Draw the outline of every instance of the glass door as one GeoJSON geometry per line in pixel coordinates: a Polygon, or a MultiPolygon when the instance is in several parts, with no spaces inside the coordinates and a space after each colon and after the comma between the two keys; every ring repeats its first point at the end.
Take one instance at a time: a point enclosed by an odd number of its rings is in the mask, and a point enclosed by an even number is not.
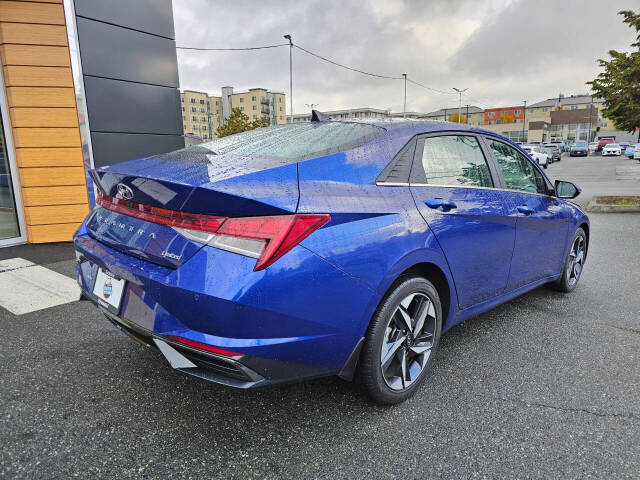
{"type": "MultiPolygon", "coordinates": [[[[0,247],[18,243],[26,242],[26,235],[24,224],[17,172],[13,155],[13,146],[8,119],[8,110],[3,88],[0,92],[0,107],[1,112],[0,119],[0,247]]],[[[0,89],[4,83],[0,71],[0,89]]]]}

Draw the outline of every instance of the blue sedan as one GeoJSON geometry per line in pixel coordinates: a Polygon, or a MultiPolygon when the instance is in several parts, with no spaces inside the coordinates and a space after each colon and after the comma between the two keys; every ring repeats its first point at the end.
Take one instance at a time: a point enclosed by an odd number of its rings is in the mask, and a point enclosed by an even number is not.
{"type": "Polygon", "coordinates": [[[327,375],[357,380],[372,400],[385,405],[401,402],[417,390],[436,355],[441,335],[454,325],[544,284],[565,293],[576,288],[586,259],[589,240],[589,218],[571,201],[581,190],[569,181],[551,183],[536,163],[517,145],[494,133],[453,123],[406,121],[344,122],[319,120],[316,113],[312,122],[274,126],[241,133],[177,151],[95,169],[92,174],[99,191],[96,209],[91,212],[73,238],[77,256],[77,278],[85,297],[93,301],[113,324],[138,341],[157,348],[175,370],[224,385],[249,388],[327,375]]]}

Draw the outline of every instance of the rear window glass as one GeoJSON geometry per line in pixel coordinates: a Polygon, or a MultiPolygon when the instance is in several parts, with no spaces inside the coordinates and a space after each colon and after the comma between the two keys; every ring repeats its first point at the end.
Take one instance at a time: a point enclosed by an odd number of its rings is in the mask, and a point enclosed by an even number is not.
{"type": "Polygon", "coordinates": [[[236,156],[258,156],[280,160],[298,161],[323,156],[357,147],[383,134],[386,130],[376,126],[365,124],[341,122],[326,122],[310,123],[306,123],[271,126],[232,135],[199,145],[218,155],[230,154],[236,156]]]}

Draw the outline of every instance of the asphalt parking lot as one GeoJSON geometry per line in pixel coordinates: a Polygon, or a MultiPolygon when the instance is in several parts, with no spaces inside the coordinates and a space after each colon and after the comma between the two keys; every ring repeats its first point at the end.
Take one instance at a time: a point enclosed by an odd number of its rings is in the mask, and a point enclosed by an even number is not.
{"type": "MultiPolygon", "coordinates": [[[[173,372],[160,354],[134,343],[110,325],[89,302],[76,302],[18,316],[0,309],[0,476],[6,478],[143,478],[638,478],[640,467],[640,263],[638,214],[593,214],[589,256],[579,288],[569,296],[541,288],[450,330],[445,336],[427,383],[408,402],[388,409],[368,404],[355,385],[334,378],[247,392],[214,385],[173,372]]],[[[590,157],[563,160],[547,169],[551,177],[577,181],[587,196],[597,193],[598,183],[616,185],[608,163],[625,160],[590,157]]],[[[73,270],[72,251],[61,244],[38,262],[69,276],[73,270]]],[[[27,247],[0,250],[1,257],[33,255],[27,247]]],[[[640,181],[628,187],[640,195],[640,181]]]]}

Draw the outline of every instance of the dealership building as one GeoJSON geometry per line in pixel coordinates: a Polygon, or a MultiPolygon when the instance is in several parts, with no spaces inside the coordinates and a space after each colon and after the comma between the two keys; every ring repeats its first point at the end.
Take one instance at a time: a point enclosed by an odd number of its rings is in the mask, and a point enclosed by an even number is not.
{"type": "Polygon", "coordinates": [[[184,142],[171,0],[45,0],[35,1],[1,0],[0,5],[0,80],[3,90],[0,100],[1,113],[0,188],[0,247],[20,243],[68,241],[92,207],[94,195],[93,183],[87,175],[88,169],[134,158],[183,148],[184,142]]]}

